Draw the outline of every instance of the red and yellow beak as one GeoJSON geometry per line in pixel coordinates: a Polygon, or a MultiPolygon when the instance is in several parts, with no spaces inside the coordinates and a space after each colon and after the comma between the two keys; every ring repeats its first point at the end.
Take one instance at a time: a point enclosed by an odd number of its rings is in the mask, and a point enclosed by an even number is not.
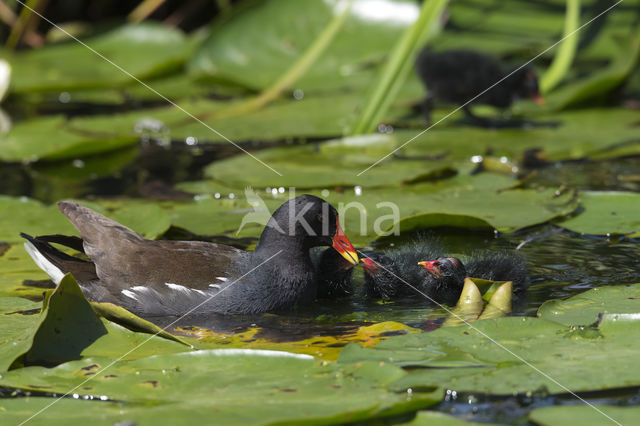
{"type": "Polygon", "coordinates": [[[358,264],[358,256],[354,248],[342,230],[339,224],[338,218],[336,218],[336,233],[332,239],[333,243],[332,247],[349,262],[354,265],[358,264]]]}
{"type": "Polygon", "coordinates": [[[437,278],[440,276],[440,269],[438,265],[438,260],[432,260],[430,261],[424,261],[418,262],[418,265],[422,266],[428,273],[437,278]]]}

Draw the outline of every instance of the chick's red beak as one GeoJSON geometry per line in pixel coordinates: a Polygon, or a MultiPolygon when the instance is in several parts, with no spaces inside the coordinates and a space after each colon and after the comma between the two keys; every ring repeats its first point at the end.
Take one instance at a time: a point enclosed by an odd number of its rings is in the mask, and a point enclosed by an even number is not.
{"type": "Polygon", "coordinates": [[[378,267],[374,261],[370,258],[369,257],[361,259],[362,267],[367,271],[372,271],[377,269],[378,267]]]}
{"type": "Polygon", "coordinates": [[[430,261],[424,261],[418,262],[418,265],[422,266],[428,273],[437,278],[440,276],[440,272],[439,265],[437,260],[432,260],[430,261]]]}
{"type": "Polygon", "coordinates": [[[532,97],[533,101],[539,106],[541,106],[541,107],[545,105],[545,101],[544,99],[539,93],[535,93],[532,97]]]}
{"type": "Polygon", "coordinates": [[[339,224],[338,218],[336,218],[336,232],[332,240],[333,242],[332,247],[349,262],[354,265],[358,264],[358,256],[354,248],[342,230],[339,224]]]}

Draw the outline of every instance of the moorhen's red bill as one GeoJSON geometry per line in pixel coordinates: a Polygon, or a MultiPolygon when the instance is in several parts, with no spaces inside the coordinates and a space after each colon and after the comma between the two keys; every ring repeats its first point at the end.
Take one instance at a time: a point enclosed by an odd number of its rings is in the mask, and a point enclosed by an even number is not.
{"type": "MultiPolygon", "coordinates": [[[[471,100],[471,104],[486,104],[502,109],[510,107],[513,102],[520,98],[530,98],[541,106],[544,102],[539,92],[538,81],[535,74],[531,68],[525,67],[515,70],[507,70],[493,58],[475,51],[460,49],[435,52],[426,47],[418,54],[415,65],[417,73],[427,89],[427,95],[423,103],[423,110],[426,120],[430,123],[430,112],[435,100],[462,106],[471,100]]],[[[477,119],[467,104],[462,109],[469,118],[477,119]]]]}
{"type": "Polygon", "coordinates": [[[312,195],[301,195],[286,202],[275,211],[257,243],[255,251],[248,252],[225,245],[206,242],[188,241],[148,240],[132,230],[90,209],[73,202],[60,202],[57,206],[79,231],[82,241],[82,248],[91,261],[85,261],[64,254],[48,243],[55,242],[78,248],[78,240],[63,236],[32,237],[22,234],[27,240],[25,247],[36,263],[57,283],[69,271],[75,276],[87,297],[91,300],[114,303],[141,315],[177,315],[192,311],[197,306],[196,313],[248,314],[287,309],[295,305],[313,300],[316,295],[316,279],[308,250],[316,246],[332,246],[347,262],[358,264],[358,255],[339,226],[337,210],[325,201],[312,195]]]}

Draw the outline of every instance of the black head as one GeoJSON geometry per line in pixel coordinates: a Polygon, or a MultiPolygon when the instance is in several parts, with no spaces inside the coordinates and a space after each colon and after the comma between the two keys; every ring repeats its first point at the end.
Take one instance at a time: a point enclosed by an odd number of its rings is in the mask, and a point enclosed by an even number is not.
{"type": "Polygon", "coordinates": [[[440,257],[435,260],[418,262],[418,264],[423,267],[432,278],[438,281],[459,282],[463,282],[466,275],[466,270],[460,259],[453,257],[440,257]]]}
{"type": "Polygon", "coordinates": [[[511,77],[512,81],[514,94],[519,98],[526,99],[531,99],[540,105],[544,105],[544,101],[540,94],[537,76],[531,68],[525,67],[513,73],[515,74],[511,77]]]}
{"type": "Polygon", "coordinates": [[[331,204],[320,198],[312,195],[304,194],[286,201],[275,211],[267,224],[258,243],[258,247],[268,245],[298,245],[305,249],[318,246],[331,246],[346,259],[354,265],[359,261],[354,248],[344,234],[339,224],[338,213],[331,204]]]}

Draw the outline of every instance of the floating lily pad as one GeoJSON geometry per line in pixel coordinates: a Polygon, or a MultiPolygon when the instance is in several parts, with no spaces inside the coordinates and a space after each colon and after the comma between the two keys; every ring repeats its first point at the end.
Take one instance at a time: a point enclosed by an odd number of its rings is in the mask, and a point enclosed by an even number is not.
{"type": "Polygon", "coordinates": [[[538,317],[567,325],[589,325],[595,323],[600,314],[613,314],[640,313],[640,284],[603,287],[595,288],[567,299],[556,299],[545,302],[538,310],[538,317]]]}
{"type": "Polygon", "coordinates": [[[90,132],[82,133],[69,130],[66,120],[63,116],[53,116],[21,122],[13,126],[10,132],[6,134],[0,134],[0,160],[7,162],[31,162],[41,159],[54,160],[64,158],[72,158],[84,155],[95,154],[118,149],[136,142],[136,138],[130,136],[126,137],[114,136],[90,132]]]}
{"type": "Polygon", "coordinates": [[[7,370],[15,358],[27,351],[31,345],[33,333],[40,320],[40,310],[41,304],[29,301],[21,298],[7,297],[0,297],[0,373],[7,370]]]}
{"type": "Polygon", "coordinates": [[[28,365],[41,365],[52,366],[68,361],[90,356],[110,356],[117,358],[133,359],[163,353],[174,353],[186,350],[187,346],[143,333],[135,333],[99,317],[85,298],[80,288],[71,275],[67,274],[56,288],[45,301],[45,306],[40,316],[38,325],[34,333],[30,334],[32,343],[25,352],[13,360],[9,360],[12,369],[28,365]]]}
{"type": "Polygon", "coordinates": [[[438,383],[451,390],[470,392],[485,392],[495,394],[510,394],[522,392],[539,392],[562,393],[640,385],[640,373],[633,373],[640,344],[638,330],[611,322],[606,329],[571,329],[553,322],[532,318],[512,318],[476,321],[471,327],[464,326],[442,328],[431,333],[393,337],[370,349],[364,349],[356,345],[348,345],[339,356],[339,362],[351,362],[369,360],[388,362],[407,367],[411,366],[432,367],[414,372],[395,383],[395,388],[399,390],[438,383]],[[607,362],[607,353],[616,353],[616,363],[607,363],[607,369],[601,369],[602,362],[607,362]],[[595,376],[591,373],[596,370],[600,373],[595,376]]]}
{"type": "Polygon", "coordinates": [[[402,425],[411,426],[482,426],[480,425],[488,426],[492,426],[492,424],[471,422],[437,411],[428,411],[424,410],[418,412],[413,420],[406,423],[402,423],[402,425]]]}
{"type": "Polygon", "coordinates": [[[107,59],[102,58],[79,43],[71,42],[48,46],[42,49],[36,49],[17,54],[10,59],[14,71],[10,89],[15,93],[55,91],[117,86],[133,82],[132,78],[113,64],[118,65],[128,73],[140,79],[148,78],[174,70],[184,62],[189,53],[189,44],[187,39],[179,30],[156,23],[147,22],[138,24],[128,24],[84,41],[107,59]]]}
{"type": "MultiPolygon", "coordinates": [[[[303,53],[334,17],[342,12],[342,5],[334,2],[298,1],[294,3],[278,0],[254,4],[223,25],[213,28],[209,37],[191,59],[188,68],[193,75],[218,81],[228,81],[255,89],[262,89],[277,80],[303,53]]],[[[370,71],[367,79],[362,71],[381,61],[405,28],[418,17],[419,6],[408,0],[384,1],[384,14],[375,13],[366,1],[357,0],[353,4],[348,18],[328,49],[294,86],[306,92],[314,90],[328,90],[371,81],[373,75],[370,71]]]]}
{"type": "MultiPolygon", "coordinates": [[[[345,366],[315,361],[312,357],[281,352],[233,349],[228,350],[211,350],[151,357],[129,362],[119,361],[112,364],[110,359],[96,358],[70,362],[48,370],[41,367],[25,368],[11,371],[0,379],[1,386],[22,389],[45,389],[49,392],[64,393],[86,379],[86,373],[94,374],[93,378],[74,391],[80,395],[103,396],[117,401],[153,403],[156,407],[169,406],[182,412],[209,412],[217,422],[228,424],[257,424],[299,421],[314,423],[342,423],[413,411],[433,404],[442,398],[442,393],[435,387],[428,392],[394,393],[385,390],[389,383],[402,377],[407,373],[392,365],[372,363],[345,366]],[[107,370],[99,371],[109,365],[107,370]]],[[[153,407],[147,407],[147,416],[153,413],[153,407]]]]}
{"type": "Polygon", "coordinates": [[[640,194],[621,192],[605,192],[587,191],[580,194],[580,203],[582,207],[580,214],[559,223],[563,227],[572,231],[584,234],[606,235],[611,234],[623,234],[632,237],[640,236],[640,217],[638,217],[638,205],[640,205],[640,194]]]}

